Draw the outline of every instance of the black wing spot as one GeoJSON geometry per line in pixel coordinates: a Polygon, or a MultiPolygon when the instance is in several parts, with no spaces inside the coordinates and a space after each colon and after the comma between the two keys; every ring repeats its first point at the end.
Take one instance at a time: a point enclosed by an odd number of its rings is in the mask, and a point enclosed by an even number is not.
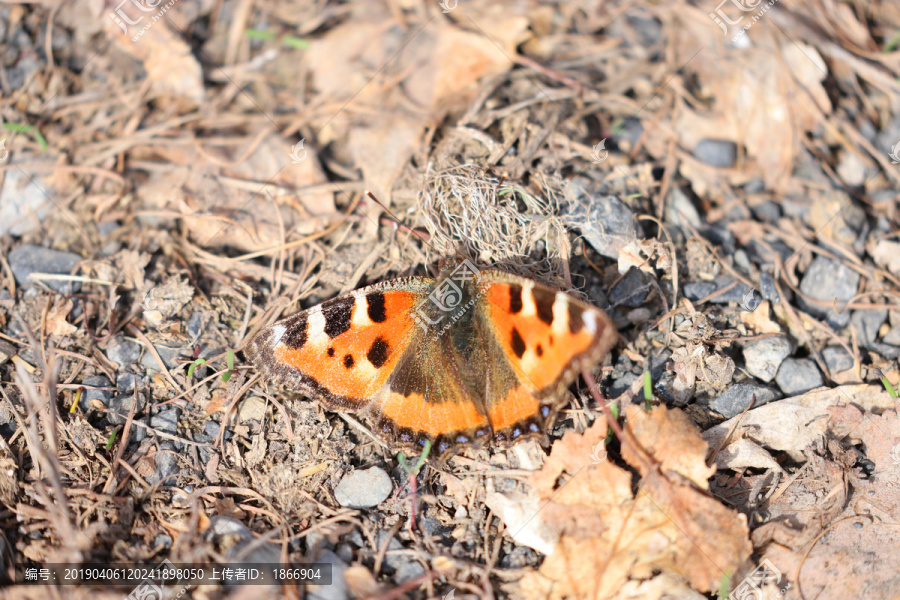
{"type": "Polygon", "coordinates": [[[539,344],[538,343],[535,350],[538,357],[541,357],[543,354],[543,349],[541,345],[539,344]]]}
{"type": "Polygon", "coordinates": [[[512,331],[512,338],[511,343],[513,352],[515,353],[517,357],[521,359],[526,349],[526,346],[524,341],[517,329],[514,327],[512,331]]]}
{"type": "Polygon", "coordinates": [[[331,338],[338,336],[350,329],[353,308],[355,304],[354,296],[350,295],[336,298],[323,304],[322,307],[322,313],[325,319],[324,332],[331,338]]]}
{"type": "Polygon", "coordinates": [[[327,351],[328,356],[330,357],[334,357],[335,353],[335,349],[333,347],[329,347],[327,351]]]}
{"type": "Polygon", "coordinates": [[[382,292],[371,292],[366,295],[368,317],[373,322],[380,323],[386,321],[385,297],[382,292]]]}
{"type": "Polygon", "coordinates": [[[308,333],[307,335],[308,323],[306,315],[302,315],[292,324],[286,330],[282,338],[283,343],[288,347],[296,350],[302,348],[307,341],[308,333]]]}
{"type": "Polygon", "coordinates": [[[367,358],[371,364],[377,368],[381,368],[386,362],[390,353],[390,348],[387,342],[383,338],[379,337],[372,344],[367,353],[367,358]]]}
{"type": "Polygon", "coordinates": [[[516,314],[520,312],[523,308],[522,295],[522,286],[518,284],[510,284],[510,304],[509,309],[511,313],[516,314]]]}
{"type": "Polygon", "coordinates": [[[570,301],[568,304],[568,323],[569,329],[572,334],[577,334],[584,328],[583,314],[583,310],[570,301]]]}
{"type": "Polygon", "coordinates": [[[553,305],[555,301],[555,294],[539,290],[534,290],[532,291],[536,309],[537,315],[539,319],[548,325],[552,325],[553,321],[553,305]]]}
{"type": "Polygon", "coordinates": [[[354,360],[352,356],[353,355],[348,354],[344,356],[343,361],[344,366],[348,369],[352,368],[354,364],[354,360]]]}

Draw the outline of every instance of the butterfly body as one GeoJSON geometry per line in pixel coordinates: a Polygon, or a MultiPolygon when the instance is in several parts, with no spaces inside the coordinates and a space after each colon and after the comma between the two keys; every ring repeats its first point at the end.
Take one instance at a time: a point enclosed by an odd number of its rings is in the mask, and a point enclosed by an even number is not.
{"type": "Polygon", "coordinates": [[[497,270],[478,270],[470,261],[458,260],[450,262],[435,279],[420,277],[401,278],[359,289],[283,319],[261,331],[248,346],[248,355],[268,379],[319,400],[329,410],[361,413],[379,436],[394,448],[420,450],[428,440],[442,456],[463,446],[491,441],[507,444],[528,437],[543,436],[555,417],[566,389],[581,369],[594,367],[616,342],[617,332],[606,313],[571,296],[530,280],[497,270]]]}

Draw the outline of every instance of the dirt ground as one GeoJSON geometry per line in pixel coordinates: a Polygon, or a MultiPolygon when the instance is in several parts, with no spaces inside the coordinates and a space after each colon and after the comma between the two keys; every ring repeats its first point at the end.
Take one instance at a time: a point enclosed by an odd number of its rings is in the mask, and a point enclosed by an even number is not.
{"type": "Polygon", "coordinates": [[[12,598],[289,598],[759,599],[900,598],[900,365],[900,3],[817,0],[483,2],[470,0],[361,2],[230,0],[11,0],[0,6],[0,596],[12,598]],[[441,456],[403,453],[362,414],[336,412],[260,373],[245,352],[252,338],[278,319],[395,276],[433,276],[453,257],[533,279],[606,311],[619,337],[553,404],[559,415],[517,444],[463,444],[441,456]],[[332,583],[254,583],[182,574],[98,578],[96,569],[248,565],[322,568],[332,583]]]}

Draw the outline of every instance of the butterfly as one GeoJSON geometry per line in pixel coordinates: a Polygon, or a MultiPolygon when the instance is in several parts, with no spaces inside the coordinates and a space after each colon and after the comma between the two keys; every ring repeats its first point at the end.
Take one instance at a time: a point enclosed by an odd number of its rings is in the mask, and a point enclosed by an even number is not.
{"type": "Polygon", "coordinates": [[[492,441],[504,446],[531,437],[545,438],[570,384],[581,370],[594,367],[615,345],[619,336],[613,323],[605,312],[568,294],[523,277],[494,269],[479,270],[470,260],[457,258],[445,262],[437,278],[419,277],[397,278],[347,293],[278,321],[259,332],[245,351],[265,379],[316,399],[329,411],[360,413],[379,437],[394,449],[421,451],[429,443],[444,457],[464,447],[492,441]]]}

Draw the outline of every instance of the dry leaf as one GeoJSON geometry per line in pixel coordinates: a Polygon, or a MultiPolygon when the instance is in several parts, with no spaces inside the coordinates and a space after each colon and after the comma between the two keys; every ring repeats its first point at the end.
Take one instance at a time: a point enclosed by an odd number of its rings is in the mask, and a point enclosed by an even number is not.
{"type": "Polygon", "coordinates": [[[644,475],[636,495],[632,492],[632,474],[599,457],[608,427],[600,420],[582,435],[569,432],[555,444],[543,469],[529,479],[547,504],[537,516],[560,535],[559,543],[537,572],[528,572],[521,582],[522,592],[529,598],[585,598],[600,599],[614,597],[628,581],[648,579],[661,575],[687,579],[695,589],[706,592],[717,589],[723,577],[737,568],[750,554],[749,533],[742,517],[680,478],[682,476],[705,488],[714,469],[705,465],[706,446],[693,424],[681,413],[660,408],[646,414],[638,407],[627,423],[629,435],[652,453],[655,467],[645,468],[648,463],[624,451],[622,455],[644,475]]]}

